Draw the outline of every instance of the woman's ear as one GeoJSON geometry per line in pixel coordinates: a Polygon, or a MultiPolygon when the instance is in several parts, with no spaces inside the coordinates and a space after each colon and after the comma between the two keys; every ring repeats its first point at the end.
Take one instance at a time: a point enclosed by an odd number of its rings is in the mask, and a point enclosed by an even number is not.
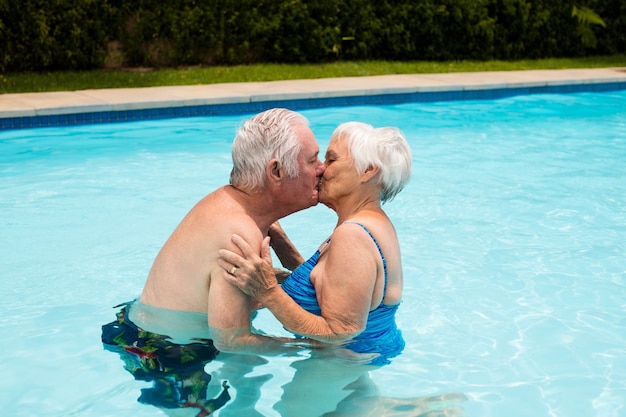
{"type": "Polygon", "coordinates": [[[362,182],[366,182],[373,178],[377,175],[380,170],[381,169],[377,166],[373,166],[371,165],[367,167],[367,168],[361,176],[361,178],[362,182]]]}

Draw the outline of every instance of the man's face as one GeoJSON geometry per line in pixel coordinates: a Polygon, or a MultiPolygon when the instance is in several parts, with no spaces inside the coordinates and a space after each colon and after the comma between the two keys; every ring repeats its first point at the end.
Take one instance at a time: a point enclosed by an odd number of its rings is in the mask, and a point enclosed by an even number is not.
{"type": "Polygon", "coordinates": [[[306,125],[299,125],[294,129],[302,144],[302,148],[298,158],[299,173],[298,177],[286,180],[284,192],[296,210],[304,209],[318,204],[319,184],[320,179],[324,172],[324,165],[319,158],[319,147],[311,130],[306,125]]]}

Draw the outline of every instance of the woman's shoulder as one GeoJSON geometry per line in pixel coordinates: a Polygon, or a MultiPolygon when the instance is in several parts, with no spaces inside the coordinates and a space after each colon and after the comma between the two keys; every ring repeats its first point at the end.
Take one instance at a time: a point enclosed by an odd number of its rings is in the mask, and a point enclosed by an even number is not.
{"type": "Polygon", "coordinates": [[[384,235],[384,231],[386,228],[378,221],[354,219],[350,219],[337,226],[331,237],[333,244],[340,244],[353,245],[355,248],[360,245],[369,246],[372,241],[378,246],[378,239],[375,235],[384,235]]]}
{"type": "Polygon", "coordinates": [[[337,229],[341,229],[345,233],[362,233],[363,230],[375,240],[389,236],[395,237],[396,235],[394,227],[390,220],[382,210],[374,212],[363,212],[348,219],[339,225],[337,229]]]}
{"type": "MultiPolygon", "coordinates": [[[[399,245],[397,233],[392,223],[385,215],[381,216],[375,216],[355,217],[348,220],[339,225],[336,230],[348,243],[350,238],[357,239],[365,245],[367,241],[373,242],[377,250],[381,253],[384,258],[390,257],[395,259],[395,253],[399,251],[399,245]]],[[[336,238],[333,233],[333,240],[336,238]]]]}

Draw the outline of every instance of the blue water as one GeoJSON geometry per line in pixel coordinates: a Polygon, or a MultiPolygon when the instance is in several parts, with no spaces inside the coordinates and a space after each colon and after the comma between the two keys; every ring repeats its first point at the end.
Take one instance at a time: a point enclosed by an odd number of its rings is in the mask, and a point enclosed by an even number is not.
{"type": "MultiPolygon", "coordinates": [[[[497,100],[318,109],[305,112],[324,151],[334,126],[349,119],[400,127],[408,137],[414,154],[414,175],[410,185],[385,208],[398,229],[403,252],[405,291],[398,319],[408,347],[392,364],[369,372],[354,371],[363,384],[343,391],[342,378],[352,377],[331,360],[316,360],[305,350],[297,357],[230,357],[209,366],[234,367],[223,376],[231,382],[235,399],[214,415],[299,416],[348,411],[344,415],[381,415],[379,399],[410,397],[420,413],[397,406],[396,415],[411,416],[428,412],[481,417],[578,416],[626,417],[626,91],[562,95],[530,95],[497,100]],[[346,397],[363,386],[370,390],[354,404],[346,397]]],[[[227,181],[230,168],[230,141],[244,116],[201,118],[0,132],[0,416],[123,416],[196,415],[187,410],[172,411],[138,403],[137,398],[148,383],[134,380],[116,354],[104,350],[100,341],[100,326],[114,319],[114,305],[138,296],[154,256],[184,214],[202,196],[227,181]]],[[[291,216],[282,223],[304,254],[312,252],[334,227],[335,215],[323,205],[291,216]]],[[[268,333],[284,335],[283,329],[266,311],[253,324],[268,333]]]]}

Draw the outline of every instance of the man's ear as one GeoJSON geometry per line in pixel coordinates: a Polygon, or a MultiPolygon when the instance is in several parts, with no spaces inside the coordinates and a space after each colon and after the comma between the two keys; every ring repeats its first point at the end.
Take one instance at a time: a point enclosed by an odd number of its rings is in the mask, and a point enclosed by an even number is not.
{"type": "Polygon", "coordinates": [[[280,182],[282,178],[282,170],[280,169],[280,165],[277,159],[271,159],[266,166],[266,169],[268,180],[272,182],[280,182]]]}
{"type": "Polygon", "coordinates": [[[366,182],[373,178],[377,175],[380,170],[379,166],[374,166],[370,165],[361,176],[361,180],[362,182],[366,182]]]}

